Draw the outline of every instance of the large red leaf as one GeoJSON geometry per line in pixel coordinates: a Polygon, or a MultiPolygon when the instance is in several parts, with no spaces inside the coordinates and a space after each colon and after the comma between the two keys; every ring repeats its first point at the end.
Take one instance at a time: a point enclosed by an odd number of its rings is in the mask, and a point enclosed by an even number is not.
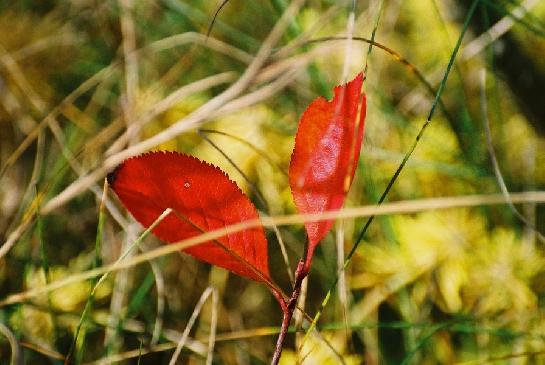
{"type": "MultiPolygon", "coordinates": [[[[355,172],[363,136],[366,102],[365,96],[361,91],[364,73],[360,73],[351,81],[345,85],[335,87],[333,100],[328,101],[322,97],[315,99],[304,112],[299,124],[289,170],[289,180],[296,207],[302,213],[310,214],[341,209],[355,172]]],[[[333,224],[333,219],[319,222],[306,222],[305,226],[309,242],[305,264],[308,271],[316,246],[330,230],[333,224]]]]}
{"type": "MultiPolygon", "coordinates": [[[[168,215],[152,232],[162,240],[172,243],[233,224],[258,218],[257,209],[229,177],[218,168],[194,157],[174,152],[151,152],[127,160],[117,167],[114,172],[108,175],[108,182],[124,205],[143,226],[148,227],[158,218],[165,209],[171,208],[175,211],[168,215]]],[[[213,241],[188,248],[184,251],[196,258],[257,281],[270,282],[269,276],[267,244],[263,229],[259,227],[233,233],[213,241]]]]}

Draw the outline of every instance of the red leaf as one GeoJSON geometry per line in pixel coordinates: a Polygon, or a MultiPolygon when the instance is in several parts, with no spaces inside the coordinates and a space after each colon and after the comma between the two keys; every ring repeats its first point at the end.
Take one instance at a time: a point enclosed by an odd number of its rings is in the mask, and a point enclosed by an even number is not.
{"type": "MultiPolygon", "coordinates": [[[[199,235],[204,231],[209,231],[240,222],[259,218],[254,206],[233,181],[220,169],[194,157],[174,152],[151,152],[127,160],[116,168],[114,172],[108,175],[110,185],[124,205],[143,226],[149,227],[165,209],[171,208],[175,211],[168,215],[152,232],[162,240],[172,243],[199,235]]],[[[188,248],[184,251],[196,258],[257,281],[270,283],[268,263],[267,243],[263,229],[259,227],[230,234],[219,239],[188,248]]]]}
{"type": "MultiPolygon", "coordinates": [[[[328,101],[322,97],[315,99],[305,111],[299,123],[295,144],[291,159],[289,174],[289,180],[296,207],[301,213],[310,214],[341,209],[353,178],[359,156],[363,135],[366,106],[365,96],[361,91],[364,73],[360,73],[351,81],[345,85],[335,87],[333,100],[328,101]]],[[[316,246],[330,230],[333,224],[333,220],[316,222],[306,222],[305,226],[309,241],[305,265],[308,270],[316,246]]]]}

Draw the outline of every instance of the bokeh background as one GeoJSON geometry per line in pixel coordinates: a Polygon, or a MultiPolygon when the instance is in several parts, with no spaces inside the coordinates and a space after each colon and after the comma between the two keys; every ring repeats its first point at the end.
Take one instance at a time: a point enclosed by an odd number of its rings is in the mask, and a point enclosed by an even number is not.
{"type": "MultiPolygon", "coordinates": [[[[227,1],[213,19],[222,2],[209,0],[57,0],[0,1],[0,323],[0,363],[9,364],[13,351],[19,352],[25,364],[62,364],[70,352],[70,363],[167,364],[204,291],[213,286],[218,296],[205,302],[178,361],[182,364],[205,364],[213,312],[218,315],[213,364],[268,364],[282,316],[278,306],[265,287],[176,252],[107,276],[89,301],[95,281],[88,278],[37,296],[17,295],[116,261],[142,232],[111,192],[102,211],[104,176],[126,153],[157,149],[181,150],[219,166],[251,197],[263,215],[296,214],[289,189],[287,172],[299,116],[316,96],[332,97],[332,88],[366,69],[365,93],[368,99],[365,138],[354,183],[345,206],[354,207],[376,204],[434,107],[432,119],[384,202],[413,201],[411,208],[377,217],[370,226],[323,312],[316,333],[301,347],[302,334],[288,334],[282,364],[545,364],[545,271],[543,194],[509,194],[545,190],[545,0],[497,0],[227,1]],[[454,54],[455,61],[437,104],[435,94],[454,54]],[[450,197],[431,210],[424,199],[450,197]],[[465,35],[457,52],[455,47],[463,31],[465,35]]],[[[368,217],[341,220],[318,248],[301,307],[313,317],[368,217]]],[[[301,223],[278,227],[293,270],[304,248],[305,232],[301,223]]],[[[272,276],[287,292],[291,286],[275,233],[267,230],[272,276]]],[[[127,258],[163,245],[150,235],[127,258]]],[[[293,325],[307,327],[300,317],[293,325]]]]}

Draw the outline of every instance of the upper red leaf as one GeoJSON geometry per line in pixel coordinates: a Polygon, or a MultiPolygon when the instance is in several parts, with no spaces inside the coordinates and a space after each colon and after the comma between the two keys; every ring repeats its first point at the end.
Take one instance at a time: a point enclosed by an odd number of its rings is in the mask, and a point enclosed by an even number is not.
{"type": "MultiPolygon", "coordinates": [[[[108,177],[109,183],[127,209],[143,226],[148,227],[168,208],[174,209],[152,232],[162,240],[172,243],[233,224],[258,218],[257,210],[235,183],[220,169],[194,157],[174,152],[151,152],[127,160],[116,168],[108,177]]],[[[268,263],[267,243],[263,229],[258,227],[227,235],[216,240],[204,243],[186,249],[185,251],[198,259],[229,270],[237,274],[257,281],[270,282],[268,263]]]]}
{"type": "MultiPolygon", "coordinates": [[[[304,112],[299,124],[289,170],[289,180],[296,207],[301,213],[310,214],[341,209],[354,176],[362,142],[366,109],[366,99],[361,90],[363,81],[363,73],[360,73],[351,81],[345,85],[335,87],[333,100],[329,101],[322,97],[315,99],[304,112]]],[[[306,222],[305,226],[309,241],[305,265],[308,270],[316,246],[330,230],[333,224],[333,220],[315,222],[306,222]]]]}

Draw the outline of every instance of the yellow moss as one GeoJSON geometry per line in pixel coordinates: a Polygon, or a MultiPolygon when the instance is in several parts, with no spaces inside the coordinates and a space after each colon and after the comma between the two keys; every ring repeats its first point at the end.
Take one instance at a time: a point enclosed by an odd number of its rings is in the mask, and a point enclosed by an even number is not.
{"type": "MultiPolygon", "coordinates": [[[[176,104],[151,122],[146,125],[143,131],[143,138],[148,138],[158,133],[171,126],[181,119],[185,117],[202,105],[209,99],[205,94],[192,94],[176,104]]],[[[176,150],[187,151],[199,144],[202,140],[196,133],[195,131],[190,131],[159,145],[156,149],[165,150],[176,150]]]]}
{"type": "MultiPolygon", "coordinates": [[[[539,275],[543,267],[544,258],[529,245],[517,239],[512,231],[504,229],[497,229],[488,235],[483,217],[468,210],[451,210],[440,212],[427,212],[411,217],[398,217],[393,220],[399,244],[381,245],[364,245],[361,249],[362,263],[360,272],[352,278],[352,287],[359,288],[388,285],[398,282],[411,283],[418,279],[425,273],[435,273],[435,283],[439,296],[431,297],[445,312],[471,311],[479,315],[490,316],[502,313],[512,320],[528,309],[536,309],[537,299],[530,286],[532,281],[539,275]]],[[[420,289],[418,296],[422,302],[423,293],[420,289]]]]}
{"type": "Polygon", "coordinates": [[[464,292],[467,302],[473,304],[470,309],[474,310],[479,315],[488,316],[503,313],[507,318],[514,319],[523,312],[537,307],[537,299],[530,286],[532,279],[538,275],[544,266],[544,258],[529,245],[517,239],[512,231],[501,228],[495,230],[488,241],[477,249],[474,255],[468,255],[468,261],[473,269],[469,273],[471,285],[466,287],[464,292]]]}
{"type": "MultiPolygon", "coordinates": [[[[222,117],[207,125],[208,129],[218,130],[248,142],[267,153],[270,152],[265,149],[265,143],[261,127],[260,126],[263,121],[274,116],[266,106],[256,106],[247,108],[238,112],[222,117]]],[[[255,164],[258,159],[264,159],[255,150],[243,143],[229,137],[215,134],[209,134],[208,136],[237,166],[252,181],[255,170],[255,164]]],[[[228,174],[230,178],[236,182],[245,192],[249,193],[249,187],[247,182],[232,164],[219,152],[207,142],[202,142],[192,150],[192,154],[201,159],[212,162],[228,174]]]]}
{"type": "Polygon", "coordinates": [[[22,305],[19,310],[13,313],[10,319],[10,325],[16,330],[24,335],[26,339],[36,343],[52,345],[54,340],[53,331],[53,323],[48,312],[36,308],[30,305],[22,305]]]}
{"type": "Polygon", "coordinates": [[[277,167],[271,165],[267,160],[259,159],[256,163],[256,168],[258,187],[268,205],[270,214],[276,215],[284,212],[284,200],[282,194],[282,188],[286,186],[286,182],[287,178],[281,172],[277,171],[277,167]]]}
{"type": "Polygon", "coordinates": [[[520,181],[525,181],[532,184],[540,182],[545,182],[545,173],[544,154],[539,152],[543,150],[544,139],[538,139],[534,131],[529,125],[526,119],[521,114],[516,114],[507,119],[502,131],[503,141],[496,139],[495,145],[499,146],[499,151],[509,151],[509,153],[499,155],[501,168],[504,172],[520,181]]]}
{"type": "MultiPolygon", "coordinates": [[[[310,336],[299,353],[298,354],[291,350],[284,349],[279,365],[297,364],[306,365],[316,364],[331,365],[335,365],[339,363],[339,361],[337,357],[330,348],[321,341],[312,336],[310,336]]],[[[322,335],[342,358],[345,364],[352,365],[361,364],[363,360],[362,354],[347,354],[344,336],[345,332],[341,330],[339,333],[323,334],[322,335]]]]}
{"type": "Polygon", "coordinates": [[[315,26],[316,22],[319,20],[320,14],[316,9],[310,8],[304,8],[300,13],[298,18],[299,22],[298,22],[303,32],[308,31],[314,26],[315,26]]]}
{"type": "MultiPolygon", "coordinates": [[[[66,312],[72,312],[81,309],[87,300],[89,296],[91,288],[91,284],[88,280],[70,284],[62,287],[50,293],[51,304],[53,309],[66,312]]],[[[45,278],[42,270],[33,270],[28,271],[26,278],[26,284],[29,289],[39,287],[45,285],[45,278]]],[[[65,267],[56,266],[50,268],[50,281],[55,281],[64,279],[74,273],[65,267]]],[[[95,299],[101,299],[110,295],[111,291],[111,283],[107,280],[98,288],[95,294],[95,299]]],[[[48,306],[47,294],[44,294],[37,297],[35,301],[42,306],[48,306]]]]}
{"type": "MultiPolygon", "coordinates": [[[[456,135],[445,120],[440,118],[435,118],[427,130],[425,136],[415,152],[414,156],[423,159],[431,159],[443,162],[456,162],[456,158],[460,151],[458,141],[456,135]]],[[[422,119],[416,119],[413,124],[419,127],[422,123],[422,119]]]]}
{"type": "Polygon", "coordinates": [[[451,258],[439,267],[437,275],[438,287],[444,303],[444,311],[452,313],[459,312],[463,306],[461,295],[461,291],[463,286],[468,284],[467,268],[463,259],[451,258]]]}
{"type": "MultiPolygon", "coordinates": [[[[459,33],[457,24],[449,21],[448,19],[440,18],[430,1],[424,0],[411,0],[409,1],[404,1],[400,11],[407,26],[407,37],[404,46],[410,48],[411,61],[417,64],[438,65],[442,66],[446,64],[452,51],[453,43],[459,33]]],[[[441,14],[447,14],[440,9],[441,14]]]]}

